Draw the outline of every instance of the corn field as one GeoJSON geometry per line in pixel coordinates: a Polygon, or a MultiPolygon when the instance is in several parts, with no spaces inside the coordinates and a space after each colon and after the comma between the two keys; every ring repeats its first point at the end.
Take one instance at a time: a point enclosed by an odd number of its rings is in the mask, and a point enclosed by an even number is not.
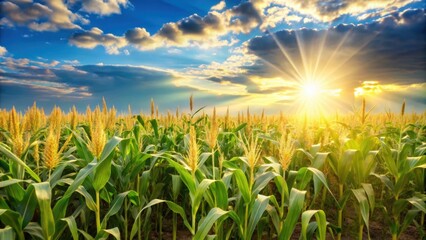
{"type": "Polygon", "coordinates": [[[291,239],[421,239],[426,238],[424,221],[426,210],[425,176],[426,160],[426,113],[405,114],[405,102],[400,113],[371,114],[365,110],[365,104],[351,114],[327,116],[315,119],[283,114],[272,116],[247,112],[235,114],[229,112],[217,113],[194,108],[191,97],[189,112],[159,113],[153,100],[149,114],[119,113],[104,102],[102,106],[82,113],[73,108],[67,112],[57,107],[47,114],[35,104],[22,113],[15,110],[0,110],[0,239],[45,239],[49,240],[82,239],[291,239]]]}

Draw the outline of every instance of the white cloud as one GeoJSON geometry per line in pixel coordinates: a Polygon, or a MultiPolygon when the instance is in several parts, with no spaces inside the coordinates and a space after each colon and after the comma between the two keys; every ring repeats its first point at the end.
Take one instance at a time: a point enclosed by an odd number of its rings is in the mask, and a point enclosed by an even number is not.
{"type": "Polygon", "coordinates": [[[226,2],[223,0],[221,1],[217,4],[211,7],[211,10],[218,11],[223,10],[226,6],[226,2]]]}
{"type": "Polygon", "coordinates": [[[175,48],[170,48],[172,49],[168,49],[167,52],[170,54],[181,54],[182,52],[182,50],[175,48]]]}
{"type": "Polygon", "coordinates": [[[88,12],[89,13],[93,13],[101,15],[121,14],[121,7],[125,8],[131,5],[131,3],[127,0],[83,0],[82,11],[88,12]]]}
{"type": "Polygon", "coordinates": [[[26,26],[31,29],[37,31],[57,31],[60,29],[80,29],[81,27],[75,23],[78,22],[85,24],[89,21],[80,15],[69,10],[67,6],[63,1],[53,0],[45,0],[44,4],[28,2],[16,2],[6,1],[1,3],[0,7],[4,17],[0,20],[0,24],[5,26],[12,27],[16,25],[19,26],[26,26]]]}
{"type": "Polygon", "coordinates": [[[354,16],[362,15],[364,19],[367,11],[372,12],[369,14],[384,13],[388,13],[418,0],[371,0],[367,1],[363,0],[349,0],[329,1],[307,0],[303,1],[297,0],[290,0],[286,1],[278,0],[270,0],[270,1],[287,7],[299,13],[312,17],[317,20],[325,22],[331,21],[343,15],[348,14],[354,16]]]}
{"type": "Polygon", "coordinates": [[[5,47],[1,46],[0,47],[0,56],[3,56],[7,53],[7,49],[5,47]]]}
{"type": "Polygon", "coordinates": [[[73,65],[77,65],[81,63],[77,60],[75,59],[73,60],[64,60],[65,63],[73,65]]]}
{"type": "Polygon", "coordinates": [[[78,33],[74,34],[70,40],[71,44],[79,47],[84,48],[92,49],[99,45],[103,45],[106,49],[108,54],[119,54],[119,49],[127,45],[127,40],[123,37],[118,37],[111,34],[103,34],[103,31],[100,29],[95,27],[88,31],[82,33],[78,33]]]}
{"type": "MultiPolygon", "coordinates": [[[[0,8],[3,16],[0,20],[0,25],[9,27],[20,26],[24,26],[35,31],[57,31],[61,29],[81,29],[81,24],[85,25],[89,23],[88,19],[77,13],[79,9],[71,8],[76,5],[77,1],[51,0],[45,0],[40,3],[29,0],[8,0],[0,3],[0,8]]],[[[82,0],[81,11],[101,15],[120,14],[123,7],[133,6],[128,0],[82,0]]]]}

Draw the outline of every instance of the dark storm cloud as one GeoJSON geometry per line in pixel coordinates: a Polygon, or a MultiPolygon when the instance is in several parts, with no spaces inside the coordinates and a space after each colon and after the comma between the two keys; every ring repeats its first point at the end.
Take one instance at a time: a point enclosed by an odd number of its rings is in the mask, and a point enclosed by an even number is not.
{"type": "MultiPolygon", "coordinates": [[[[407,81],[412,83],[425,81],[426,51],[426,23],[425,10],[418,10],[407,10],[401,13],[394,13],[373,23],[364,25],[339,25],[327,30],[302,29],[297,31],[287,30],[276,32],[275,37],[293,61],[301,63],[301,51],[314,52],[318,49],[310,49],[305,46],[315,46],[319,48],[321,39],[326,36],[326,42],[328,46],[335,46],[342,45],[337,54],[341,55],[342,59],[348,58],[347,65],[356,64],[362,66],[352,79],[356,80],[380,77],[381,81],[396,82],[395,74],[402,73],[410,73],[413,79],[401,78],[401,81],[407,81]]],[[[275,76],[279,71],[269,72],[275,67],[285,72],[291,69],[288,59],[281,51],[273,36],[267,35],[249,40],[247,49],[249,53],[256,55],[260,58],[256,65],[249,67],[250,72],[270,73],[275,76]]]]}

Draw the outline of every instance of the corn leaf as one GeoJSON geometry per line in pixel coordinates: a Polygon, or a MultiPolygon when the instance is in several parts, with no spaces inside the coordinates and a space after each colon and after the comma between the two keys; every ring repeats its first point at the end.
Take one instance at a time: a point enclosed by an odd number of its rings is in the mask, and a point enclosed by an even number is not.
{"type": "Polygon", "coordinates": [[[247,179],[244,173],[241,169],[237,169],[233,171],[234,176],[238,186],[239,190],[241,193],[244,200],[245,204],[249,204],[251,200],[251,195],[248,184],[247,179]]]}
{"type": "Polygon", "coordinates": [[[93,183],[93,188],[98,192],[103,188],[108,181],[110,177],[111,173],[111,155],[116,146],[123,140],[122,138],[114,137],[112,137],[105,146],[101,154],[99,165],[95,171],[94,179],[92,185],[93,183]]]}
{"type": "Polygon", "coordinates": [[[207,215],[202,221],[199,226],[197,231],[193,239],[205,239],[211,228],[216,221],[223,216],[226,216],[228,212],[223,210],[219,208],[212,208],[207,215]]]}
{"type": "Polygon", "coordinates": [[[76,192],[80,193],[85,199],[86,205],[91,211],[95,212],[96,210],[96,205],[95,201],[94,201],[92,196],[88,193],[84,186],[79,186],[76,192]]]}
{"type": "Polygon", "coordinates": [[[195,179],[192,178],[192,176],[183,166],[176,162],[171,159],[167,159],[168,163],[173,167],[175,168],[175,169],[181,177],[182,180],[187,187],[189,191],[193,198],[195,195],[196,190],[195,183],[195,179]]]}
{"type": "Polygon", "coordinates": [[[138,225],[137,223],[143,211],[157,204],[164,203],[168,204],[169,209],[178,214],[182,217],[184,225],[187,227],[190,232],[193,232],[193,230],[187,219],[185,212],[183,208],[177,204],[171,201],[164,200],[160,199],[155,199],[151,201],[138,213],[138,214],[135,219],[134,223],[131,230],[130,239],[133,239],[136,234],[138,229],[138,225]]]}
{"type": "Polygon", "coordinates": [[[28,187],[22,200],[19,204],[17,209],[18,211],[21,215],[23,220],[22,224],[22,228],[25,228],[30,221],[32,220],[34,213],[35,210],[37,206],[37,198],[35,194],[34,188],[30,186],[31,187],[28,187]]]}
{"type": "Polygon", "coordinates": [[[9,226],[4,227],[6,228],[0,229],[0,239],[15,239],[15,235],[16,237],[14,230],[9,226]]]}
{"type": "Polygon", "coordinates": [[[112,236],[116,239],[119,240],[121,239],[120,235],[120,231],[117,227],[110,229],[105,229],[102,231],[112,236]]]}
{"type": "Polygon", "coordinates": [[[16,212],[9,209],[0,209],[0,220],[3,224],[7,226],[8,225],[13,228],[18,237],[18,239],[22,240],[25,239],[24,236],[21,226],[22,224],[22,219],[19,213],[16,212]]]}
{"type": "Polygon", "coordinates": [[[279,235],[279,240],[289,240],[293,232],[302,210],[303,209],[306,192],[307,191],[301,191],[294,188],[292,188],[290,194],[289,204],[287,216],[284,222],[283,226],[279,235]]]}
{"type": "Polygon", "coordinates": [[[301,236],[303,240],[306,240],[309,235],[308,233],[308,229],[309,223],[312,217],[315,215],[316,221],[316,229],[318,229],[318,239],[320,240],[324,240],[326,239],[326,235],[327,225],[326,216],[323,210],[308,210],[302,213],[302,228],[301,232],[302,236],[301,236]]]}
{"type": "Polygon", "coordinates": [[[248,224],[248,229],[245,230],[245,239],[252,239],[252,236],[263,214],[264,213],[269,202],[269,198],[263,195],[258,195],[258,196],[254,202],[253,206],[251,207],[250,216],[248,224]]]}
{"type": "Polygon", "coordinates": [[[2,152],[11,160],[16,164],[24,168],[31,177],[37,182],[41,182],[40,178],[39,177],[36,173],[32,171],[30,167],[24,163],[21,159],[11,152],[8,147],[4,143],[0,143],[0,152],[2,152]]]}
{"type": "Polygon", "coordinates": [[[74,217],[72,216],[66,218],[60,219],[64,221],[68,224],[68,226],[70,231],[73,238],[73,240],[78,240],[78,230],[76,221],[74,217]]]}
{"type": "Polygon", "coordinates": [[[118,212],[121,208],[125,198],[130,194],[128,193],[137,194],[135,191],[131,190],[131,191],[124,192],[117,195],[112,202],[110,206],[110,208],[104,217],[104,218],[102,221],[102,227],[104,230],[107,226],[108,219],[112,216],[118,213],[118,212]]]}
{"type": "Polygon", "coordinates": [[[274,178],[279,175],[273,172],[266,172],[256,177],[251,196],[253,198],[259,194],[268,184],[274,178]]]}
{"type": "Polygon", "coordinates": [[[356,198],[359,205],[361,215],[365,225],[366,226],[368,231],[369,231],[369,218],[370,208],[368,200],[365,192],[363,188],[358,188],[360,189],[352,189],[352,191],[356,198]]]}

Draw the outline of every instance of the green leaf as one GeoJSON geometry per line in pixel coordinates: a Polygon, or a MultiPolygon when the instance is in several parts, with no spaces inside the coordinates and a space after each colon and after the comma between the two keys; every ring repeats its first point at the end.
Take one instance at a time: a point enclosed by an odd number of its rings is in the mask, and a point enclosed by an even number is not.
{"type": "Polygon", "coordinates": [[[121,239],[120,235],[120,231],[116,226],[115,228],[109,229],[105,229],[102,231],[108,234],[111,235],[116,239],[119,240],[121,239]]]}
{"type": "Polygon", "coordinates": [[[93,187],[97,193],[98,192],[105,186],[105,185],[109,180],[111,173],[111,160],[112,160],[110,156],[115,148],[123,139],[115,136],[114,137],[110,139],[103,149],[97,169],[95,170],[95,174],[93,182],[93,187]]]}
{"type": "Polygon", "coordinates": [[[19,204],[17,209],[18,211],[21,215],[23,219],[22,226],[22,228],[25,228],[30,221],[32,220],[34,213],[35,210],[37,206],[37,201],[34,189],[35,188],[30,185],[27,189],[25,193],[24,197],[20,203],[19,204]]]}
{"type": "Polygon", "coordinates": [[[74,217],[72,216],[69,217],[61,219],[62,220],[66,222],[67,222],[69,228],[72,236],[73,238],[73,240],[78,240],[78,231],[77,224],[74,217]]]}
{"type": "Polygon", "coordinates": [[[150,122],[152,127],[154,131],[155,138],[157,138],[158,140],[159,136],[158,127],[158,123],[156,119],[151,119],[150,122]]]}
{"type": "Polygon", "coordinates": [[[175,169],[181,177],[182,180],[187,187],[191,195],[194,196],[196,191],[195,183],[195,179],[192,178],[192,176],[183,166],[171,159],[167,159],[168,163],[173,167],[175,168],[175,169]]]}
{"type": "Polygon", "coordinates": [[[94,239],[91,235],[86,232],[82,230],[78,229],[78,230],[83,236],[86,240],[94,240],[94,239]]]}
{"type": "Polygon", "coordinates": [[[226,189],[226,187],[223,181],[219,180],[216,180],[215,182],[211,184],[210,189],[211,193],[215,196],[216,200],[217,206],[218,207],[224,210],[227,209],[228,205],[228,193],[226,189]]]}
{"type": "Polygon", "coordinates": [[[89,174],[91,174],[98,166],[96,159],[90,163],[80,170],[72,183],[68,188],[61,199],[56,203],[54,207],[53,212],[56,222],[57,223],[63,218],[65,217],[66,210],[70,196],[72,195],[83,182],[89,174]]]}
{"type": "Polygon", "coordinates": [[[246,177],[244,173],[241,169],[237,169],[233,171],[234,176],[238,186],[238,188],[241,193],[244,200],[245,204],[249,204],[251,201],[251,194],[249,188],[248,182],[246,177]]]}
{"type": "Polygon", "coordinates": [[[303,209],[306,192],[307,191],[301,191],[294,188],[292,188],[290,194],[289,204],[287,216],[284,222],[283,226],[279,235],[279,240],[289,240],[293,232],[302,210],[303,209]]]}
{"type": "Polygon", "coordinates": [[[7,179],[9,180],[0,181],[0,188],[6,187],[8,186],[22,182],[27,182],[29,181],[18,179],[7,179]]]}
{"type": "Polygon", "coordinates": [[[205,239],[210,230],[213,225],[220,217],[225,216],[228,212],[223,210],[219,208],[212,208],[207,215],[200,224],[196,233],[193,239],[205,239]]]}
{"type": "Polygon", "coordinates": [[[62,162],[58,167],[57,166],[50,176],[49,180],[51,188],[54,188],[58,182],[59,181],[61,180],[62,175],[63,171],[68,164],[72,163],[72,161],[62,162]]]}
{"type": "Polygon", "coordinates": [[[0,209],[0,220],[3,224],[7,226],[8,225],[14,229],[16,234],[18,235],[18,239],[23,240],[25,239],[24,236],[21,226],[22,226],[22,219],[19,213],[13,211],[8,209],[0,209]]]}
{"type": "Polygon", "coordinates": [[[381,147],[379,153],[379,155],[382,160],[389,171],[393,176],[397,176],[398,174],[398,170],[396,162],[396,159],[394,159],[391,149],[384,143],[382,141],[381,147]]]}
{"type": "Polygon", "coordinates": [[[32,178],[37,182],[41,182],[40,178],[39,177],[36,173],[32,171],[30,167],[24,163],[21,159],[11,152],[8,148],[4,143],[0,143],[0,152],[2,152],[11,160],[16,164],[23,167],[32,178]]]}
{"type": "Polygon", "coordinates": [[[326,235],[327,225],[326,216],[323,210],[308,210],[302,213],[302,239],[305,240],[307,239],[307,231],[311,217],[315,215],[316,221],[316,225],[317,225],[316,229],[318,229],[318,239],[320,240],[324,240],[326,239],[326,235]]]}
{"type": "Polygon", "coordinates": [[[0,229],[0,239],[15,239],[15,233],[13,229],[9,226],[4,227],[6,228],[0,229]]]}
{"type": "Polygon", "coordinates": [[[371,184],[362,183],[362,186],[367,196],[369,202],[371,214],[373,214],[373,213],[375,206],[375,195],[373,187],[371,184]]]}
{"type": "Polygon", "coordinates": [[[258,196],[253,205],[251,208],[249,221],[248,224],[248,229],[245,230],[246,234],[245,235],[245,239],[252,239],[252,236],[255,230],[258,223],[266,209],[267,206],[269,202],[269,197],[267,197],[263,195],[258,195],[258,196]]]}
{"type": "MultiPolygon", "coordinates": [[[[281,222],[280,217],[277,211],[277,208],[273,206],[270,204],[269,203],[266,209],[271,219],[271,220],[276,232],[279,232],[280,230],[280,224],[281,222]]],[[[273,196],[274,195],[270,196],[270,201],[272,201],[272,198],[276,198],[273,196]]],[[[276,203],[276,200],[275,201],[276,203]]]]}
{"type": "Polygon", "coordinates": [[[412,197],[407,199],[407,201],[410,203],[416,208],[424,213],[426,213],[426,205],[424,201],[424,200],[421,199],[417,197],[412,197]]]}
{"type": "Polygon", "coordinates": [[[352,191],[354,194],[356,198],[359,205],[361,215],[365,225],[366,226],[368,231],[369,231],[369,214],[370,210],[369,203],[367,199],[367,197],[363,188],[359,188],[361,189],[352,189],[352,191]]]}
{"type": "Polygon", "coordinates": [[[239,126],[232,130],[232,132],[236,133],[247,126],[247,123],[244,123],[240,125],[239,126]]]}
{"type": "Polygon", "coordinates": [[[342,158],[339,162],[338,167],[338,174],[339,182],[341,183],[345,183],[350,171],[352,167],[352,163],[354,160],[354,158],[358,156],[358,150],[352,149],[348,149],[350,150],[346,150],[343,155],[342,158]]]}
{"type": "Polygon", "coordinates": [[[159,199],[155,199],[151,201],[138,213],[138,214],[135,219],[134,223],[131,230],[130,239],[133,239],[137,232],[138,228],[138,220],[140,217],[143,211],[157,204],[164,203],[168,204],[169,209],[176,213],[177,213],[182,217],[184,225],[187,227],[190,232],[194,231],[188,221],[183,208],[175,203],[170,201],[159,199]]]}
{"type": "Polygon", "coordinates": [[[197,212],[202,200],[202,198],[204,194],[212,183],[216,181],[217,180],[205,179],[204,179],[197,187],[191,206],[192,206],[192,213],[194,214],[197,212]]]}
{"type": "Polygon", "coordinates": [[[255,182],[253,186],[252,195],[251,193],[252,198],[253,198],[259,194],[268,184],[274,178],[279,175],[271,171],[263,173],[262,174],[256,177],[255,182]]]}
{"type": "Polygon", "coordinates": [[[179,175],[172,175],[172,196],[173,200],[175,200],[177,199],[179,194],[181,190],[181,188],[182,182],[179,175]]]}
{"type": "Polygon", "coordinates": [[[117,195],[112,202],[109,210],[104,217],[102,221],[102,228],[107,228],[107,223],[109,218],[114,215],[118,213],[119,209],[120,210],[125,198],[126,198],[129,193],[134,193],[138,194],[134,191],[132,190],[130,191],[124,192],[117,195]]]}
{"type": "Polygon", "coordinates": [[[5,187],[8,197],[12,200],[18,201],[22,201],[24,197],[25,193],[25,191],[21,185],[17,184],[13,184],[6,187],[5,187]]]}
{"type": "Polygon", "coordinates": [[[80,193],[85,199],[86,205],[91,211],[95,212],[96,210],[96,205],[95,201],[94,201],[92,196],[88,193],[84,186],[79,186],[76,192],[80,193]]]}
{"type": "Polygon", "coordinates": [[[420,211],[416,209],[417,210],[408,210],[407,214],[404,217],[403,223],[399,229],[398,235],[405,231],[419,213],[420,211]]]}
{"type": "Polygon", "coordinates": [[[327,181],[322,171],[319,170],[315,168],[310,167],[306,168],[313,173],[315,195],[319,193],[320,191],[320,184],[324,185],[328,191],[335,201],[337,203],[338,203],[337,199],[334,196],[328,185],[327,181]]]}
{"type": "Polygon", "coordinates": [[[380,179],[385,186],[390,189],[392,193],[393,192],[395,191],[395,187],[391,180],[385,175],[381,175],[373,173],[372,175],[380,179]]]}
{"type": "Polygon", "coordinates": [[[289,192],[288,188],[287,181],[285,181],[284,177],[280,175],[277,175],[274,180],[274,181],[277,186],[277,189],[281,195],[283,190],[284,192],[284,198],[287,199],[289,198],[289,192]]]}
{"type": "Polygon", "coordinates": [[[40,210],[41,218],[41,226],[43,230],[44,237],[49,240],[51,236],[52,237],[55,232],[55,224],[52,211],[50,204],[51,204],[51,190],[50,186],[48,182],[43,182],[41,183],[37,183],[31,184],[34,186],[35,194],[36,194],[40,210]]]}
{"type": "Polygon", "coordinates": [[[325,162],[328,157],[329,153],[328,152],[326,153],[318,153],[316,154],[314,159],[312,163],[312,167],[318,169],[322,169],[322,166],[323,168],[325,162]]]}

